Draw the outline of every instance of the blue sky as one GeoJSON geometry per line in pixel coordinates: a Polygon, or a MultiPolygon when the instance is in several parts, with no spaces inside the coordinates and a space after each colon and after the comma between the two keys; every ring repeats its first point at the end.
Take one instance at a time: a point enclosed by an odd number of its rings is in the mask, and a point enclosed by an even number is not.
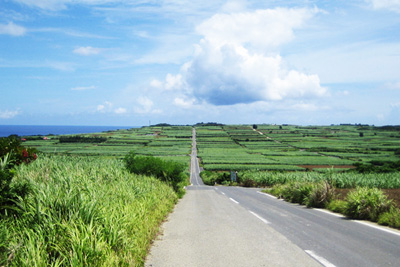
{"type": "Polygon", "coordinates": [[[235,1],[205,0],[134,0],[1,0],[0,8],[0,124],[57,125],[102,125],[139,126],[158,123],[187,124],[212,121],[230,124],[285,123],[304,125],[323,125],[345,123],[362,123],[378,125],[400,124],[400,0],[329,0],[269,1],[239,0],[235,1]]]}

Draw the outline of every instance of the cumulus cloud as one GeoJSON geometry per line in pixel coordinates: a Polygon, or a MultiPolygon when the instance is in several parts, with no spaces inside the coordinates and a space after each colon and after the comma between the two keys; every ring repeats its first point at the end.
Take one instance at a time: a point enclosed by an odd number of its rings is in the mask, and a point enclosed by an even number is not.
{"type": "Polygon", "coordinates": [[[7,23],[9,24],[0,24],[0,34],[3,34],[15,36],[23,36],[27,32],[26,28],[23,27],[15,24],[12,22],[7,23]]]}
{"type": "Polygon", "coordinates": [[[276,9],[257,10],[253,12],[245,12],[225,14],[217,14],[202,23],[197,27],[197,31],[204,36],[205,39],[217,46],[222,46],[226,44],[230,44],[241,45],[250,48],[263,49],[263,51],[270,49],[291,41],[294,37],[293,29],[302,27],[305,21],[313,16],[319,10],[278,8],[276,9]]]}
{"type": "MultiPolygon", "coordinates": [[[[216,105],[231,105],[241,103],[249,103],[260,101],[282,100],[288,98],[319,97],[327,95],[327,90],[320,85],[319,77],[314,74],[307,74],[287,68],[285,62],[277,51],[281,45],[291,41],[294,37],[294,30],[300,27],[318,11],[307,9],[291,9],[279,8],[271,10],[258,10],[254,12],[223,14],[218,14],[203,22],[197,27],[197,31],[204,36],[196,46],[196,50],[192,60],[186,63],[181,69],[181,73],[167,76],[163,85],[166,90],[180,90],[185,93],[189,100],[192,95],[198,100],[207,102],[216,105]]],[[[174,104],[183,104],[182,99],[178,98],[174,104]]]]}
{"type": "Polygon", "coordinates": [[[153,108],[154,104],[152,100],[147,97],[143,96],[141,96],[137,98],[137,104],[135,108],[134,109],[135,112],[139,114],[146,114],[150,113],[157,114],[161,113],[161,110],[156,108],[156,109],[153,108]]]}
{"type": "Polygon", "coordinates": [[[366,0],[367,2],[371,4],[374,9],[386,9],[400,13],[400,0],[366,0]]]}
{"type": "Polygon", "coordinates": [[[73,53],[80,55],[87,56],[100,54],[101,50],[100,48],[96,48],[89,46],[85,47],[80,47],[73,50],[73,53]]]}
{"type": "Polygon", "coordinates": [[[21,113],[20,110],[16,110],[12,111],[8,110],[2,111],[0,109],[0,119],[10,119],[15,117],[21,113]]]}
{"type": "Polygon", "coordinates": [[[187,99],[187,98],[180,97],[176,97],[174,100],[174,105],[183,108],[188,109],[193,107],[196,101],[194,98],[187,99]]]}

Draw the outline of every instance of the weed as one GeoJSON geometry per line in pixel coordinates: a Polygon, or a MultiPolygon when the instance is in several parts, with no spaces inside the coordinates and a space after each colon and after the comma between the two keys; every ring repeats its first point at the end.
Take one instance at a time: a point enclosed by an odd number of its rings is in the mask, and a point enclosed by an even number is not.
{"type": "Polygon", "coordinates": [[[368,220],[377,221],[379,215],[386,212],[390,210],[392,203],[384,194],[381,190],[374,188],[357,188],[356,190],[352,191],[348,194],[346,199],[347,203],[346,207],[345,214],[351,218],[356,219],[363,219],[368,220]]]}
{"type": "Polygon", "coordinates": [[[390,210],[381,214],[378,219],[378,224],[385,225],[397,228],[400,228],[400,209],[392,207],[390,210]]]}

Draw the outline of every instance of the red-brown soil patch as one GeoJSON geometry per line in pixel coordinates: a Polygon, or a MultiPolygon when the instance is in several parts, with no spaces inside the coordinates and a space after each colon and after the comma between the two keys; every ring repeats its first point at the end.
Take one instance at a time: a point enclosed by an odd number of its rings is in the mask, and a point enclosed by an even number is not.
{"type": "Polygon", "coordinates": [[[351,165],[296,165],[299,167],[305,168],[311,170],[315,169],[316,168],[334,168],[349,169],[356,168],[355,166],[351,165]]]}
{"type": "MultiPolygon", "coordinates": [[[[398,207],[400,208],[400,189],[381,189],[388,198],[389,199],[393,200],[394,204],[398,207]]],[[[342,189],[336,188],[335,190],[338,195],[338,198],[342,200],[344,200],[349,192],[355,189],[342,189]]]]}

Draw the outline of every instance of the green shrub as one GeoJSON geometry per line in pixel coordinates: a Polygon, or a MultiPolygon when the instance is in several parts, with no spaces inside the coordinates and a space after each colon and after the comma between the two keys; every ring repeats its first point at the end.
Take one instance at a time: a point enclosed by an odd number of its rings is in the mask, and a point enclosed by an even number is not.
{"type": "Polygon", "coordinates": [[[377,221],[379,215],[386,212],[390,210],[392,203],[384,194],[381,190],[374,188],[357,188],[356,190],[352,191],[348,194],[346,199],[347,203],[346,207],[345,214],[351,218],[356,219],[363,219],[368,220],[377,221]]]}
{"type": "Polygon", "coordinates": [[[285,200],[293,203],[306,204],[307,199],[313,189],[313,184],[311,183],[290,182],[292,183],[290,183],[278,186],[279,193],[278,191],[279,197],[284,199],[285,200]]]}
{"type": "Polygon", "coordinates": [[[18,165],[22,163],[29,163],[37,159],[37,150],[33,148],[27,148],[22,145],[21,139],[16,136],[10,136],[12,137],[0,138],[0,159],[5,158],[8,154],[9,159],[7,168],[11,168],[15,165],[18,165]]]}
{"type": "Polygon", "coordinates": [[[277,184],[270,188],[267,188],[261,191],[263,192],[274,195],[275,196],[278,198],[283,198],[282,193],[283,190],[285,186],[281,184],[277,184]]]}
{"type": "Polygon", "coordinates": [[[0,215],[4,215],[6,213],[13,213],[17,210],[15,206],[15,201],[19,198],[25,198],[30,189],[29,183],[25,181],[18,183],[13,183],[13,177],[15,172],[14,167],[22,163],[29,163],[36,159],[37,157],[33,150],[27,149],[21,145],[21,141],[15,137],[11,137],[7,138],[0,138],[0,215]]]}
{"type": "Polygon", "coordinates": [[[166,183],[173,187],[173,189],[180,195],[178,196],[183,196],[184,192],[183,187],[185,183],[186,178],[184,173],[185,169],[184,165],[178,162],[170,161],[166,161],[156,157],[152,156],[137,156],[133,151],[124,157],[125,165],[129,172],[149,176],[153,176],[166,183]]]}
{"type": "Polygon", "coordinates": [[[306,199],[306,203],[307,207],[311,207],[324,208],[326,204],[330,202],[332,200],[335,191],[333,186],[327,182],[325,181],[314,184],[312,189],[309,195],[306,199]]]}
{"type": "Polygon", "coordinates": [[[396,228],[400,228],[400,209],[392,207],[390,210],[381,214],[378,219],[378,224],[385,225],[396,228]]]}
{"type": "Polygon", "coordinates": [[[217,172],[209,171],[205,170],[200,173],[200,175],[203,181],[206,185],[212,185],[212,186],[216,184],[230,185],[230,174],[227,172],[217,172]]]}
{"type": "Polygon", "coordinates": [[[334,199],[332,200],[326,204],[326,208],[331,211],[338,213],[344,214],[346,210],[347,202],[343,200],[334,199]]]}

